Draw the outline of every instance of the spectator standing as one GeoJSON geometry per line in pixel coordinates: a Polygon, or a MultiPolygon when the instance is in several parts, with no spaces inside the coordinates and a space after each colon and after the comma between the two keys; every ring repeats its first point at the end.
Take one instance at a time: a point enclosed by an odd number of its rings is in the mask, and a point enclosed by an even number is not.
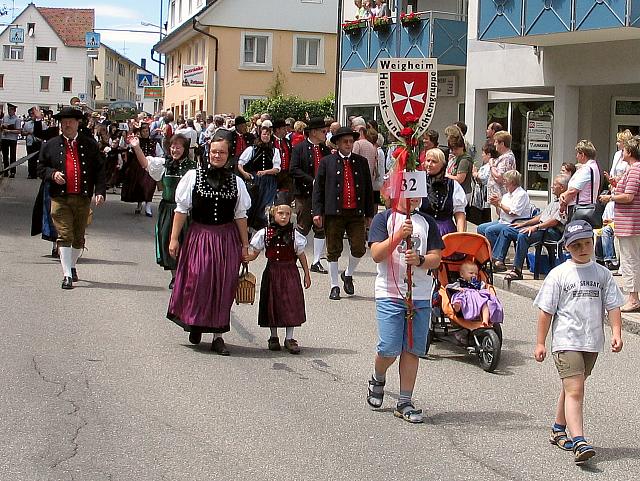
{"type": "Polygon", "coordinates": [[[617,182],[622,176],[625,171],[628,167],[628,163],[623,158],[624,143],[633,137],[632,132],[628,129],[626,129],[622,132],[618,132],[616,138],[616,144],[617,150],[612,160],[612,164],[609,172],[604,171],[604,176],[615,189],[617,182]]]}
{"type": "MultiPolygon", "coordinates": [[[[41,145],[41,140],[35,136],[34,132],[36,119],[34,110],[34,106],[28,110],[29,119],[22,125],[22,134],[25,138],[25,142],[27,155],[39,152],[41,145]]],[[[38,156],[34,155],[31,159],[28,160],[28,179],[37,179],[37,166],[38,156]]]]}
{"type": "MultiPolygon", "coordinates": [[[[21,133],[21,121],[16,115],[17,108],[14,104],[7,103],[7,113],[2,120],[0,132],[1,134],[1,140],[0,142],[3,160],[3,164],[4,168],[15,162],[16,162],[17,146],[18,137],[21,133]]],[[[14,167],[8,172],[4,172],[4,176],[7,177],[14,178],[16,174],[16,168],[14,167]]]]}
{"type": "Polygon", "coordinates": [[[515,157],[511,149],[512,135],[505,131],[500,131],[495,133],[493,137],[494,145],[499,156],[496,160],[491,159],[489,163],[491,176],[489,178],[487,186],[488,195],[491,196],[493,194],[503,195],[507,192],[504,184],[503,175],[505,172],[516,169],[516,164],[515,157]]]}
{"type": "MultiPolygon", "coordinates": [[[[596,155],[596,150],[593,144],[587,140],[580,140],[575,147],[577,162],[584,166],[577,170],[570,180],[567,191],[560,196],[561,209],[564,211],[570,206],[577,204],[584,205],[594,203],[598,198],[601,176],[598,164],[595,159],[596,155]]],[[[571,212],[569,212],[569,219],[571,216],[571,212]]]]}

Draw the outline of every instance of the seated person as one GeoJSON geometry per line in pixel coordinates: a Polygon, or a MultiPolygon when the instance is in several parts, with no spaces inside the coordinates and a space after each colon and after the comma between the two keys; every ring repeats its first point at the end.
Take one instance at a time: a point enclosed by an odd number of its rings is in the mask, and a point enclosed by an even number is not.
{"type": "Polygon", "coordinates": [[[460,265],[460,277],[457,281],[446,286],[447,292],[452,292],[451,297],[451,303],[453,310],[457,313],[461,313],[465,320],[481,320],[484,327],[489,327],[493,324],[503,322],[503,308],[499,300],[488,288],[487,284],[483,282],[479,279],[479,266],[474,262],[470,261],[466,261],[460,265]]]}
{"type": "Polygon", "coordinates": [[[494,249],[494,257],[501,259],[505,257],[510,241],[515,240],[516,244],[513,268],[504,278],[508,280],[522,280],[522,268],[530,245],[542,240],[557,241],[562,238],[564,225],[567,221],[566,213],[560,213],[559,195],[566,191],[570,177],[568,175],[560,174],[554,178],[552,185],[552,191],[554,198],[544,209],[541,214],[527,221],[517,222],[511,225],[518,230],[516,236],[510,231],[502,231],[499,243],[503,251],[497,253],[494,249]]]}
{"type": "Polygon", "coordinates": [[[530,217],[531,213],[531,203],[527,192],[521,187],[522,179],[521,174],[515,170],[511,170],[503,173],[503,184],[507,192],[502,196],[497,192],[491,193],[488,198],[489,203],[495,207],[499,215],[499,220],[481,224],[477,229],[477,233],[486,237],[490,242],[494,255],[494,270],[497,272],[503,272],[507,270],[504,261],[504,255],[500,258],[496,258],[495,253],[507,252],[508,246],[504,247],[498,244],[501,237],[500,235],[503,230],[510,230],[513,236],[517,235],[518,231],[510,224],[518,218],[530,217]]]}
{"type": "Polygon", "coordinates": [[[619,268],[619,264],[615,250],[614,243],[614,202],[610,201],[607,204],[603,213],[603,228],[594,230],[596,237],[595,253],[597,261],[604,264],[609,270],[616,270],[619,268]]]}

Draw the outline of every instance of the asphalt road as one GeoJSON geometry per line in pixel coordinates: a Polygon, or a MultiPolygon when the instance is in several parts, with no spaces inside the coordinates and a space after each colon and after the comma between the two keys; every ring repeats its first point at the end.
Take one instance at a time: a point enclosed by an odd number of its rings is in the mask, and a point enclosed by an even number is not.
{"type": "MultiPolygon", "coordinates": [[[[308,322],[295,333],[303,349],[300,356],[266,350],[267,331],[257,326],[257,305],[233,307],[232,331],[225,337],[232,355],[226,358],[210,353],[208,335],[198,347],[189,346],[186,334],[164,317],[169,297],[167,274],[154,264],[152,238],[154,219],[133,215],[133,207],[110,195],[105,206],[97,210],[87,238],[88,249],[78,265],[81,280],[71,292],[60,290],[61,271],[57,262],[49,256],[50,244],[29,235],[32,203],[39,181],[27,181],[24,166],[16,179],[0,183],[0,383],[0,481],[34,480],[99,481],[330,479],[534,480],[554,478],[624,480],[635,479],[640,465],[640,449],[637,443],[640,339],[624,333],[625,347],[621,354],[603,353],[587,386],[586,431],[599,453],[586,468],[574,467],[571,455],[549,445],[547,438],[560,383],[551,360],[539,365],[533,360],[536,314],[530,300],[500,291],[506,315],[502,361],[496,374],[485,373],[465,352],[440,344],[433,346],[429,360],[422,361],[415,393],[416,404],[426,412],[426,423],[415,426],[394,418],[391,411],[398,393],[397,370],[389,371],[384,410],[372,411],[365,404],[366,382],[371,373],[376,338],[373,295],[375,264],[367,257],[355,278],[356,296],[337,302],[328,300],[328,277],[314,274],[312,288],[306,292],[308,322]]],[[[254,272],[261,272],[262,259],[254,264],[254,272]]]]}

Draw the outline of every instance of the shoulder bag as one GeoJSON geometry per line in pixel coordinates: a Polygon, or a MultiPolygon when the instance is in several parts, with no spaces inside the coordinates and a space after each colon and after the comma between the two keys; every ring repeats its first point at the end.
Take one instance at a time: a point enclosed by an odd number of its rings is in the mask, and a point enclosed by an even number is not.
{"type": "Polygon", "coordinates": [[[575,204],[570,221],[579,220],[583,220],[587,222],[595,229],[600,229],[603,225],[602,219],[605,207],[605,205],[597,201],[594,202],[593,194],[594,178],[593,170],[591,166],[589,166],[591,183],[591,204],[575,204]]]}

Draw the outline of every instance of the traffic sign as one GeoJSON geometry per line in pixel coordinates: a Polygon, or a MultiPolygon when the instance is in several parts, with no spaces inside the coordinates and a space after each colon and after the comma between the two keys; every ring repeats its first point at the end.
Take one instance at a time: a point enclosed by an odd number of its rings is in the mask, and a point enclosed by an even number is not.
{"type": "Polygon", "coordinates": [[[24,43],[24,28],[18,27],[11,27],[9,33],[9,41],[12,43],[24,43]]]}
{"type": "Polygon", "coordinates": [[[98,49],[100,46],[100,34],[96,32],[87,32],[85,36],[85,45],[87,49],[98,49]]]}
{"type": "Polygon", "coordinates": [[[151,74],[137,74],[137,86],[140,87],[147,87],[152,85],[153,81],[153,75],[151,74]]]}

